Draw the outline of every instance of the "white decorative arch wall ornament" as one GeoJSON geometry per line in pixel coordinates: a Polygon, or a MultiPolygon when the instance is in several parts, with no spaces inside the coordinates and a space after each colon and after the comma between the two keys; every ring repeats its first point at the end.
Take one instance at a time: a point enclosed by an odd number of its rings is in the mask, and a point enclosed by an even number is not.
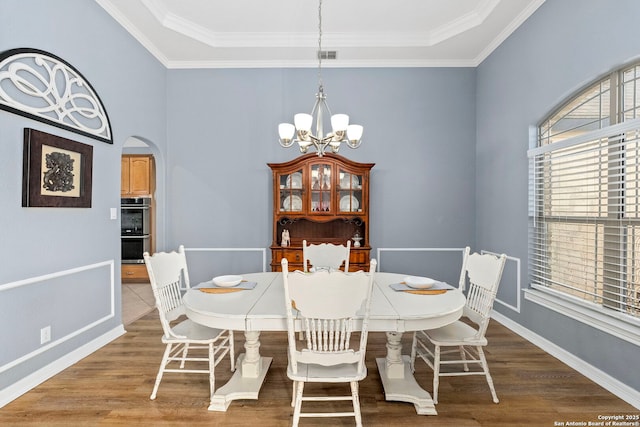
{"type": "Polygon", "coordinates": [[[113,142],[110,123],[104,106],[89,82],[71,65],[62,59],[50,53],[40,50],[28,48],[20,48],[6,51],[0,54],[0,109],[24,116],[112,144],[113,142]]]}

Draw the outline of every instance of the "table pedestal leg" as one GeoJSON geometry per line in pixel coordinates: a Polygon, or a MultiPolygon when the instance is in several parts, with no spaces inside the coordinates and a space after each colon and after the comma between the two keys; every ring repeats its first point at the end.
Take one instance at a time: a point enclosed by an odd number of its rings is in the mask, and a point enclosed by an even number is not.
{"type": "Polygon", "coordinates": [[[260,344],[259,339],[260,332],[256,331],[245,332],[245,354],[240,354],[235,365],[239,367],[228,382],[223,386],[217,389],[212,396],[209,408],[210,411],[226,411],[231,402],[238,399],[257,399],[261,387],[269,367],[272,361],[271,357],[261,357],[259,351],[260,344]]]}
{"type": "Polygon", "coordinates": [[[410,357],[401,355],[401,343],[402,333],[392,332],[387,332],[387,354],[386,358],[377,358],[376,360],[379,372],[385,393],[386,400],[391,401],[401,401],[413,403],[419,415],[437,415],[433,401],[429,393],[420,387],[417,383],[410,368],[410,357]]]}
{"type": "Polygon", "coordinates": [[[259,336],[259,332],[250,331],[252,332],[245,332],[245,342],[244,346],[246,351],[245,356],[241,364],[242,376],[246,378],[257,378],[260,374],[261,368],[259,363],[260,359],[259,346],[260,348],[259,336]]]}

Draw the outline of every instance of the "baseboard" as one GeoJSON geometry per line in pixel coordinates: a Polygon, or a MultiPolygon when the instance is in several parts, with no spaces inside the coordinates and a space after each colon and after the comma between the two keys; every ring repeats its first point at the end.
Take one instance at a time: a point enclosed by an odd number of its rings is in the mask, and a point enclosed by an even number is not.
{"type": "Polygon", "coordinates": [[[640,410],[640,398],[638,392],[634,389],[607,374],[539,335],[533,332],[494,310],[491,318],[527,340],[582,374],[626,402],[640,410]]]}
{"type": "Polygon", "coordinates": [[[71,352],[13,384],[0,391],[0,408],[1,408],[45,381],[81,360],[122,335],[126,332],[122,324],[99,337],[71,352]]]}

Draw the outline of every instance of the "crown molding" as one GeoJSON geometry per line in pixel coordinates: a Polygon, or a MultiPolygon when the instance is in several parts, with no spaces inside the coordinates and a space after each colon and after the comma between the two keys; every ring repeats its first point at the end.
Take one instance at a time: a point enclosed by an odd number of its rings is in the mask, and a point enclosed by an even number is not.
{"type": "Polygon", "coordinates": [[[475,66],[479,65],[496,49],[521,25],[547,0],[537,0],[533,2],[525,9],[500,32],[480,53],[474,60],[475,66]]]}
{"type": "MultiPolygon", "coordinates": [[[[433,68],[437,67],[444,68],[461,68],[468,67],[472,68],[476,66],[475,61],[459,60],[421,59],[402,59],[398,60],[339,60],[333,61],[329,64],[323,60],[322,69],[333,68],[433,68]]],[[[264,68],[318,68],[318,61],[298,60],[256,60],[212,61],[169,61],[164,64],[167,69],[212,69],[219,68],[223,69],[264,68]]]]}
{"type": "Polygon", "coordinates": [[[123,14],[108,0],[94,0],[112,17],[148,51],[160,62],[166,67],[170,61],[154,43],[141,31],[123,14]]]}
{"type": "MultiPolygon", "coordinates": [[[[317,46],[317,34],[309,32],[286,33],[282,32],[243,32],[227,33],[213,32],[177,15],[166,8],[162,0],[141,0],[141,4],[149,11],[158,24],[165,28],[213,48],[267,49],[272,48],[311,48],[317,46]]],[[[390,34],[379,32],[358,33],[336,32],[323,34],[323,45],[332,50],[344,48],[429,48],[461,34],[483,23],[500,3],[510,0],[479,0],[475,8],[471,11],[428,32],[412,33],[407,32],[390,34]]],[[[317,68],[315,58],[308,60],[258,59],[218,60],[214,59],[196,60],[172,60],[167,55],[115,6],[113,0],[95,0],[104,9],[154,56],[167,69],[224,68],[317,68]]],[[[514,19],[474,58],[453,59],[431,58],[390,59],[380,58],[361,60],[336,60],[324,62],[322,66],[327,68],[400,67],[477,67],[527,19],[543,4],[546,0],[535,0],[514,19]]]]}

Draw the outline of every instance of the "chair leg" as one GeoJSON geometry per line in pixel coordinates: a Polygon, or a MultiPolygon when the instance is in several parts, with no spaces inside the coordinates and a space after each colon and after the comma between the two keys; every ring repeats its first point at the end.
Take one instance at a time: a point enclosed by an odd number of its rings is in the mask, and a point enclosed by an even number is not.
{"type": "Polygon", "coordinates": [[[357,381],[350,382],[351,387],[352,399],[355,417],[356,425],[358,427],[362,427],[362,420],[360,408],[359,395],[358,388],[359,386],[357,381]]]}
{"type": "Polygon", "coordinates": [[[301,410],[302,399],[304,386],[304,382],[301,381],[297,381],[295,401],[293,420],[293,427],[297,427],[299,423],[301,410]]]}
{"type": "Polygon", "coordinates": [[[441,351],[440,346],[436,345],[434,349],[434,359],[433,363],[434,371],[433,376],[434,374],[433,381],[433,400],[434,404],[438,404],[438,398],[439,376],[440,367],[441,351]]]}
{"type": "Polygon", "coordinates": [[[210,394],[210,398],[212,398],[215,390],[215,363],[214,344],[210,342],[208,346],[209,360],[209,372],[210,394]]]}
{"type": "Polygon", "coordinates": [[[157,392],[163,376],[164,370],[168,362],[168,359],[173,346],[170,342],[166,347],[163,356],[153,389],[150,399],[153,400],[156,398],[157,392]]]}
{"type": "Polygon", "coordinates": [[[189,348],[189,344],[188,343],[184,343],[183,345],[182,358],[180,366],[181,369],[184,369],[188,352],[189,348]]]}
{"type": "Polygon", "coordinates": [[[297,382],[293,380],[292,393],[291,407],[295,407],[296,398],[297,388],[297,382]]]}
{"type": "Polygon", "coordinates": [[[494,403],[500,403],[496,393],[492,379],[491,374],[490,376],[488,365],[483,351],[481,346],[478,346],[477,349],[479,356],[481,360],[482,366],[485,373],[486,377],[492,396],[494,403]]]}
{"type": "Polygon", "coordinates": [[[411,372],[415,372],[415,360],[417,352],[417,332],[414,332],[413,335],[411,352],[410,359],[410,366],[411,372]]]}
{"type": "MultiPolygon", "coordinates": [[[[465,351],[464,346],[459,346],[459,349],[461,360],[466,361],[466,355],[465,351]]],[[[470,371],[469,370],[468,364],[465,362],[463,365],[463,370],[466,372],[470,371]]]]}
{"type": "Polygon", "coordinates": [[[234,334],[232,330],[228,330],[228,335],[229,343],[228,341],[229,349],[230,361],[231,371],[234,372],[235,370],[235,353],[234,349],[235,347],[234,334]]]}

